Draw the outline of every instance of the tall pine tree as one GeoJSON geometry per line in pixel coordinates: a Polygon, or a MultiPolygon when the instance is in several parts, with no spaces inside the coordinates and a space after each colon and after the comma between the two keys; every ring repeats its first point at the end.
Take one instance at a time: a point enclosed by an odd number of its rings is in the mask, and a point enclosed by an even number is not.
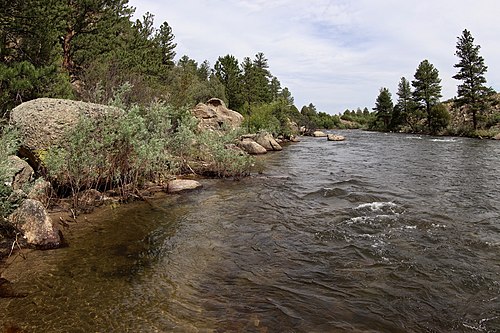
{"type": "Polygon", "coordinates": [[[391,128],[389,127],[393,113],[393,103],[391,94],[387,88],[381,88],[378,97],[377,97],[375,106],[373,109],[376,113],[377,120],[382,120],[385,132],[391,128]]]}
{"type": "Polygon", "coordinates": [[[425,111],[427,118],[427,124],[430,130],[432,130],[432,107],[438,104],[441,97],[441,81],[438,70],[427,60],[423,60],[419,65],[414,76],[415,80],[412,81],[412,84],[415,89],[413,93],[414,99],[418,106],[425,111]]]}
{"type": "Polygon", "coordinates": [[[459,62],[453,66],[458,69],[458,73],[452,77],[463,82],[458,85],[458,97],[456,101],[456,106],[466,106],[471,114],[474,130],[478,125],[478,114],[482,112],[487,108],[488,101],[492,90],[485,86],[486,82],[485,74],[487,70],[483,57],[479,55],[480,45],[474,45],[474,39],[469,31],[466,28],[458,39],[455,55],[459,58],[459,62]]]}

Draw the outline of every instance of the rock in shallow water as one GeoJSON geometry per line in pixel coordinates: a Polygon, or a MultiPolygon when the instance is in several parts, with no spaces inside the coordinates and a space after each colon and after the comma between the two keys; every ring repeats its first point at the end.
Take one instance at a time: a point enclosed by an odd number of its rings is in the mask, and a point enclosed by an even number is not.
{"type": "Polygon", "coordinates": [[[328,134],[327,139],[329,141],[344,141],[345,139],[345,137],[340,135],[328,134]]]}
{"type": "Polygon", "coordinates": [[[61,234],[56,224],[52,220],[42,203],[36,200],[30,199],[26,199],[19,208],[15,210],[13,214],[9,216],[9,220],[18,230],[22,232],[28,244],[33,245],[39,248],[55,248],[60,247],[62,243],[61,234]]]}
{"type": "Polygon", "coordinates": [[[167,188],[167,192],[170,193],[176,193],[189,190],[193,190],[202,187],[202,184],[197,181],[193,180],[183,179],[177,179],[169,182],[167,188]]]}

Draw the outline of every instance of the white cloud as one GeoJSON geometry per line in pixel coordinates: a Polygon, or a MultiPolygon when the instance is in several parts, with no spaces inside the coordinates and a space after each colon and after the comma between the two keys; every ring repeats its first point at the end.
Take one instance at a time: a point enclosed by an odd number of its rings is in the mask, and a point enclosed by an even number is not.
{"type": "Polygon", "coordinates": [[[257,52],[263,52],[268,59],[272,73],[279,78],[282,84],[290,89],[298,107],[312,102],[319,110],[331,113],[341,112],[347,108],[365,107],[372,108],[381,86],[388,87],[395,97],[397,85],[402,75],[411,80],[420,61],[427,59],[439,70],[442,81],[444,99],[455,96],[457,82],[451,78],[456,72],[452,65],[458,61],[454,55],[457,38],[465,27],[471,31],[489,68],[487,75],[488,83],[500,90],[500,48],[496,34],[500,27],[497,16],[500,11],[500,3],[495,0],[415,0],[411,1],[389,0],[316,0],[312,1],[272,0],[226,0],[202,1],[188,0],[164,3],[154,0],[131,0],[129,4],[137,8],[136,16],[140,17],[147,10],[155,15],[157,27],[165,20],[172,26],[178,46],[176,50],[179,57],[185,54],[199,62],[207,60],[213,65],[219,56],[231,54],[241,60],[247,56],[253,58],[257,52]]]}

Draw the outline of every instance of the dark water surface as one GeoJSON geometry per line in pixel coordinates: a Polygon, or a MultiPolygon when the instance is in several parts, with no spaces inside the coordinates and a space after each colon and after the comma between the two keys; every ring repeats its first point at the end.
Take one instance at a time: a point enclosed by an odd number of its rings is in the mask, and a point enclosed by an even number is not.
{"type": "Polygon", "coordinates": [[[29,332],[500,332],[500,142],[455,138],[446,138],[348,131],[345,142],[328,142],[324,139],[306,138],[281,152],[262,156],[265,172],[240,181],[205,180],[203,190],[155,201],[157,208],[140,203],[102,212],[66,232],[70,247],[60,250],[27,253],[27,260],[17,259],[3,274],[24,297],[0,300],[0,325],[13,324],[29,332]]]}

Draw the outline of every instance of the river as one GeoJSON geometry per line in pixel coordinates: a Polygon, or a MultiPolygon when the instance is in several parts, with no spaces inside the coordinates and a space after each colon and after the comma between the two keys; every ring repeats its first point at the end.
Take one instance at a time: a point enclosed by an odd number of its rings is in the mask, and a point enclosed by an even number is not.
{"type": "Polygon", "coordinates": [[[134,203],[115,209],[106,209],[83,218],[64,232],[70,246],[59,250],[25,252],[26,260],[19,257],[2,273],[19,295],[15,298],[0,298],[0,325],[17,327],[26,332],[500,332],[500,142],[474,139],[344,131],[345,142],[329,142],[324,138],[303,138],[302,142],[289,145],[283,151],[259,157],[261,172],[241,180],[203,180],[204,189],[155,200],[153,207],[145,203],[134,203]]]}

